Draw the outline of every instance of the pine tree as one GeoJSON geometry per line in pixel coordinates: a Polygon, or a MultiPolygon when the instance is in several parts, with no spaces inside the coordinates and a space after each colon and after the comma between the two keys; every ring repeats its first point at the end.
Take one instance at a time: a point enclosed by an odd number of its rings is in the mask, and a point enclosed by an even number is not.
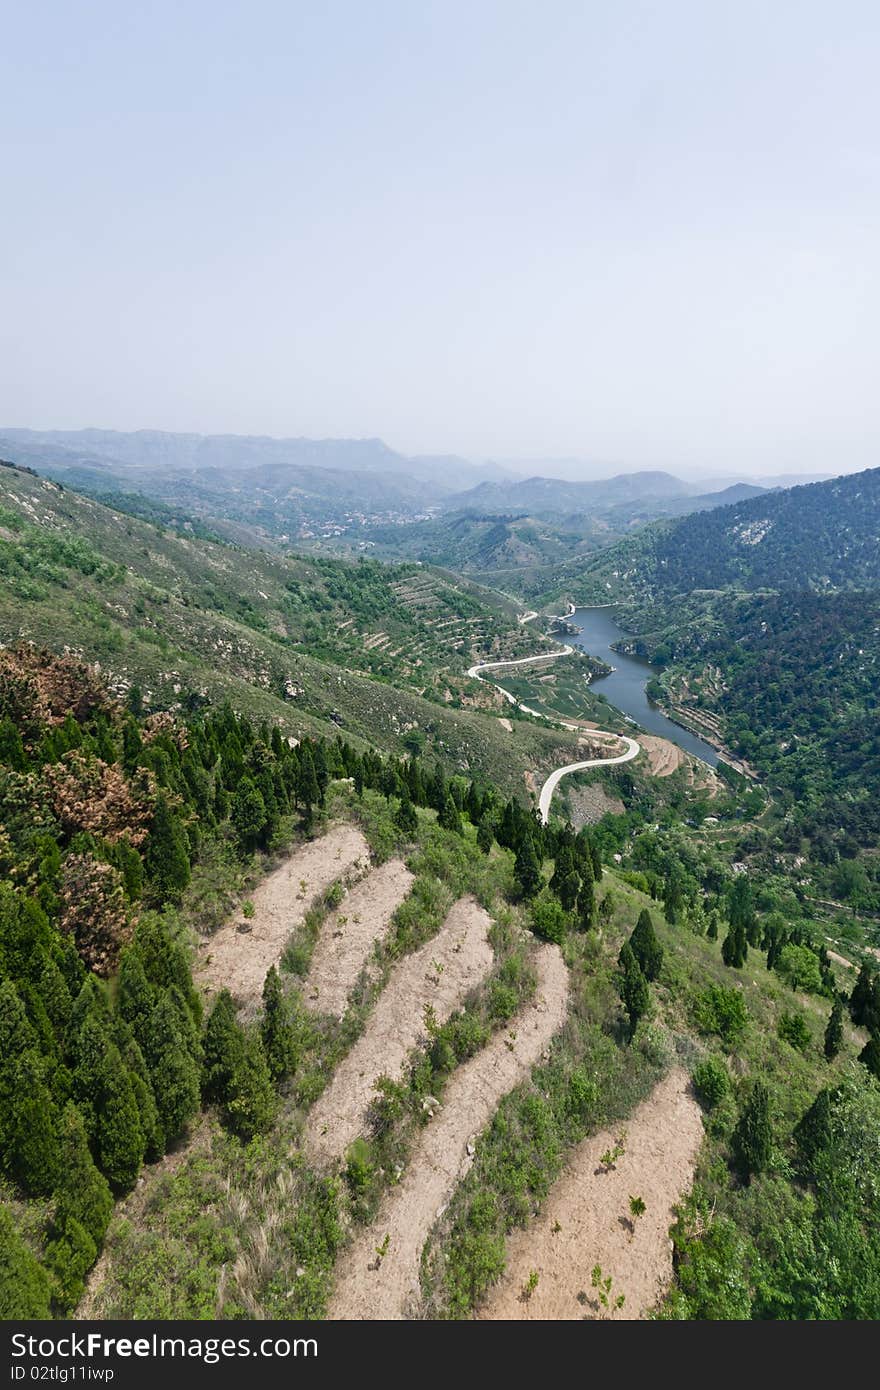
{"type": "Polygon", "coordinates": [[[541,868],[531,836],[527,833],[522,836],[516,852],[514,871],[514,876],[520,888],[523,897],[527,899],[533,897],[541,886],[542,879],[541,868]]]}
{"type": "Polygon", "coordinates": [[[596,923],[596,911],[595,892],[592,877],[582,880],[576,903],[579,928],[583,931],[589,931],[596,923]]]}
{"type": "Polygon", "coordinates": [[[190,880],[189,848],[186,833],[178,815],[172,810],[165,796],[158,796],[144,855],[145,867],[155,896],[159,900],[177,901],[190,880]]]}
{"type": "Polygon", "coordinates": [[[477,845],[481,852],[488,855],[492,850],[494,842],[494,836],[491,821],[488,815],[484,815],[478,824],[476,841],[477,845]]]}
{"type": "Polygon", "coordinates": [[[743,1179],[747,1180],[767,1169],[772,1153],[772,1130],[770,1112],[769,1093],[765,1084],[755,1081],[739,1113],[738,1121],[731,1138],[731,1146],[735,1164],[743,1179]]]}
{"type": "Polygon", "coordinates": [[[134,1089],[117,1048],[112,1043],[107,1051],[103,1090],[97,1112],[95,1139],[97,1163],[113,1188],[125,1192],[133,1186],[142,1165],[146,1144],[140,1123],[140,1117],[134,1089]]]}
{"type": "Polygon", "coordinates": [[[303,825],[308,828],[312,825],[314,817],[314,808],[320,799],[320,791],[312,755],[308,745],[304,745],[300,750],[299,773],[297,788],[297,799],[302,811],[303,825]]]}
{"type": "Polygon", "coordinates": [[[643,909],[629,940],[630,945],[642,971],[648,981],[653,981],[658,977],[663,961],[663,949],[657,939],[652,919],[647,909],[643,909]]]}
{"type": "Polygon", "coordinates": [[[316,782],[318,787],[318,797],[319,803],[323,808],[327,788],[329,784],[329,773],[323,740],[316,740],[313,745],[312,759],[314,768],[316,782]]]}
{"type": "Polygon", "coordinates": [[[748,944],[744,927],[731,924],[727,935],[722,945],[722,958],[725,964],[733,968],[740,968],[745,964],[748,953],[748,944]]]}
{"type": "Polygon", "coordinates": [[[664,913],[668,921],[673,924],[678,924],[686,902],[682,873],[680,869],[676,862],[666,876],[663,889],[663,899],[664,913]]]}
{"type": "Polygon", "coordinates": [[[446,798],[438,815],[438,825],[447,830],[459,834],[463,834],[463,829],[460,812],[453,799],[451,793],[447,792],[446,798]]]}
{"type": "Polygon", "coordinates": [[[405,786],[402,792],[399,806],[395,815],[395,823],[399,830],[408,838],[414,838],[418,832],[418,817],[410,796],[409,789],[405,786]]]}
{"type": "Polygon", "coordinates": [[[65,1313],[71,1311],[79,1301],[84,1290],[86,1275],[97,1257],[97,1245],[80,1221],[72,1215],[68,1215],[62,1224],[56,1222],[51,1238],[46,1247],[45,1262],[54,1279],[53,1299],[65,1313]]]}
{"type": "Polygon", "coordinates": [[[290,1003],[285,996],[277,969],[273,965],[267,974],[263,990],[263,1013],[260,1029],[263,1049],[271,1077],[276,1083],[294,1071],[297,1061],[295,1033],[290,1003]]]}
{"type": "Polygon", "coordinates": [[[857,1026],[863,1026],[865,1022],[865,1017],[871,1003],[873,990],[873,974],[866,962],[863,962],[861,966],[849,1000],[849,1009],[852,1020],[857,1026]]]}
{"type": "Polygon", "coordinates": [[[204,1032],[201,1091],[205,1102],[221,1104],[226,1100],[243,1045],[242,1031],[237,1022],[235,1008],[230,992],[223,988],[216,998],[207,1019],[204,1032]]]}
{"type": "Polygon", "coordinates": [[[630,1037],[634,1036],[639,1020],[647,1013],[650,1002],[650,993],[647,981],[629,943],[625,942],[618,957],[622,973],[620,987],[621,998],[628,1018],[630,1037]]]}
{"type": "Polygon", "coordinates": [[[133,1036],[129,1036],[119,1047],[130,1079],[137,1107],[140,1127],[144,1140],[144,1158],[149,1161],[157,1160],[164,1152],[164,1141],[157,1107],[147,1067],[141,1049],[133,1036]]]}
{"type": "Polygon", "coordinates": [[[57,1129],[57,1114],[46,1079],[45,1064],[35,1049],[26,1049],[13,1059],[4,1059],[0,1065],[0,1165],[26,1191],[34,1195],[44,1195],[51,1192],[57,1179],[60,1160],[57,1129]]]}
{"type": "Polygon", "coordinates": [[[867,1043],[860,1053],[858,1060],[866,1066],[868,1070],[876,1079],[880,1081],[880,1036],[876,1033],[872,1033],[867,1043]]]}
{"type": "Polygon", "coordinates": [[[117,1008],[121,1017],[137,1028],[138,1023],[147,1018],[155,1003],[155,992],[148,982],[140,950],[136,946],[130,945],[121,952],[117,982],[117,1008]]]}
{"type": "Polygon", "coordinates": [[[244,1035],[244,1043],[231,1080],[228,1097],[223,1108],[226,1121],[231,1129],[242,1138],[248,1140],[270,1128],[277,1112],[277,1098],[259,1036],[256,1032],[244,1035]]]}
{"type": "Polygon", "coordinates": [[[163,993],[152,1011],[145,1028],[142,1049],[149,1070],[165,1148],[177,1137],[199,1108],[199,1068],[187,1049],[177,1010],[168,995],[163,993]]]}
{"type": "Polygon", "coordinates": [[[569,912],[574,909],[580,887],[580,878],[575,866],[573,853],[569,846],[564,845],[557,854],[549,886],[559,899],[565,911],[569,912]]]}
{"type": "Polygon", "coordinates": [[[230,807],[230,819],[243,853],[251,853],[263,839],[269,818],[265,802],[263,796],[252,778],[246,775],[242,777],[232,797],[230,807]]]}
{"type": "Polygon", "coordinates": [[[0,1204],[0,1321],[41,1320],[50,1318],[51,1285],[49,1277],[35,1256],[19,1235],[13,1223],[11,1212],[5,1205],[0,1204]]]}
{"type": "Polygon", "coordinates": [[[77,1108],[69,1102],[62,1115],[59,1129],[60,1149],[59,1179],[56,1194],[55,1222],[62,1227],[69,1216],[76,1218],[99,1247],[102,1241],[113,1210],[113,1199],[108,1182],[95,1165],[90,1152],[84,1125],[77,1108]]]}
{"type": "Polygon", "coordinates": [[[824,1036],[824,1055],[828,1061],[832,1061],[839,1053],[843,1042],[843,1005],[840,998],[836,997],[833,1004],[824,1036]]]}
{"type": "Polygon", "coordinates": [[[27,766],[27,759],[20,731],[16,725],[7,715],[0,719],[0,765],[10,768],[14,771],[23,772],[27,766]]]}

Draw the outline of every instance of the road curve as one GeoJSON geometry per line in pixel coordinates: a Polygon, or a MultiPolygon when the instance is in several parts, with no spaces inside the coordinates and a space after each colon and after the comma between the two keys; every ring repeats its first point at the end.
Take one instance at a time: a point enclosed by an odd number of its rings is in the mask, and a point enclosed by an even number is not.
{"type": "MultiPolygon", "coordinates": [[[[625,763],[635,758],[641,752],[641,745],[629,736],[597,729],[592,731],[599,737],[618,738],[626,744],[626,751],[622,754],[607,758],[594,759],[568,764],[553,771],[545,781],[539,794],[539,811],[542,823],[547,824],[553,794],[560,780],[568,774],[596,767],[608,766],[625,763]]],[[[467,676],[482,681],[484,671],[533,663],[537,661],[552,660],[572,654],[575,648],[566,643],[561,649],[522,658],[475,664],[468,669],[467,676]]],[[[497,688],[508,702],[524,712],[541,719],[548,719],[543,713],[517,700],[514,694],[495,681],[488,681],[497,688]]],[[[570,730],[580,731],[581,726],[560,719],[553,721],[570,730]]]]}
{"type": "Polygon", "coordinates": [[[615,735],[626,743],[628,749],[622,754],[614,757],[595,759],[573,763],[554,770],[543,784],[539,798],[539,811],[542,823],[546,824],[549,818],[550,803],[554,792],[560,780],[568,774],[592,768],[625,763],[635,758],[641,750],[640,744],[634,739],[625,735],[615,735]]]}

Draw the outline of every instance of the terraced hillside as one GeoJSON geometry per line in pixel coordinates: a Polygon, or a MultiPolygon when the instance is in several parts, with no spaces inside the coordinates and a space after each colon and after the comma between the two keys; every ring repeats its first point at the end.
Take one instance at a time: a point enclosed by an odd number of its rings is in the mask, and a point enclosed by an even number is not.
{"type": "Polygon", "coordinates": [[[52,648],[64,647],[100,664],[113,691],[123,696],[135,686],[146,708],[194,708],[226,698],[258,718],[276,722],[293,736],[345,729],[350,736],[387,748],[424,747],[460,769],[479,769],[490,780],[523,790],[521,766],[550,767],[570,736],[519,722],[512,734],[475,707],[492,710],[493,696],[463,675],[472,660],[533,650],[542,640],[516,621],[515,607],[465,581],[456,582],[415,565],[400,566],[276,557],[165,530],[17,469],[2,468],[0,480],[0,641],[24,639],[52,648]]]}

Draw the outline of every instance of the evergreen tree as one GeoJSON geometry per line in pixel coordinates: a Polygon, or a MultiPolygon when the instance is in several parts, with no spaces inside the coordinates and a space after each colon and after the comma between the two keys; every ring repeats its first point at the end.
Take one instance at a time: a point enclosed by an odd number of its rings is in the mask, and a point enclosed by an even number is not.
{"type": "Polygon", "coordinates": [[[117,1008],[120,1016],[134,1026],[148,1017],[155,1003],[155,992],[148,982],[141,953],[135,946],[131,945],[123,949],[120,959],[117,981],[117,1008]]]}
{"type": "Polygon", "coordinates": [[[410,840],[418,834],[418,817],[410,796],[408,787],[404,786],[397,811],[395,815],[395,823],[399,830],[410,840]]]}
{"type": "Polygon", "coordinates": [[[828,1061],[832,1061],[839,1053],[843,1042],[843,1005],[840,998],[836,997],[833,1004],[824,1036],[824,1055],[828,1061]]]}
{"type": "Polygon", "coordinates": [[[876,1033],[872,1033],[867,1043],[860,1053],[858,1060],[866,1066],[869,1071],[876,1079],[880,1081],[880,1036],[876,1033]]]}
{"type": "Polygon", "coordinates": [[[575,908],[580,887],[580,878],[576,868],[572,851],[569,846],[563,846],[557,853],[553,874],[550,881],[550,888],[557,896],[565,911],[570,912],[575,908]]]}
{"type": "Polygon", "coordinates": [[[83,1226],[98,1247],[102,1241],[113,1210],[113,1199],[108,1182],[95,1165],[90,1152],[84,1125],[77,1108],[69,1102],[60,1118],[60,1157],[59,1178],[56,1194],[56,1223],[62,1228],[68,1217],[74,1217],[83,1226]]]}
{"type": "Polygon", "coordinates": [[[469,785],[464,807],[472,824],[476,826],[479,824],[482,814],[483,804],[482,798],[476,787],[475,783],[472,780],[469,785]]]}
{"type": "Polygon", "coordinates": [[[0,1163],[7,1173],[27,1192],[36,1195],[51,1193],[57,1179],[60,1159],[59,1154],[56,1111],[46,1079],[45,1064],[35,1049],[26,1049],[13,1059],[3,1059],[0,1063],[0,1163]]]}
{"type": "Polygon", "coordinates": [[[297,786],[297,799],[302,811],[303,824],[306,828],[311,827],[314,817],[314,807],[319,801],[321,795],[312,755],[307,744],[300,749],[299,774],[297,786]]]}
{"type": "Polygon", "coordinates": [[[677,924],[680,920],[686,903],[685,890],[682,871],[676,862],[666,875],[663,890],[663,899],[664,913],[668,921],[673,924],[677,924]]]}
{"type": "Polygon", "coordinates": [[[747,1181],[767,1168],[772,1154],[772,1130],[770,1112],[769,1092],[763,1083],[755,1081],[744,1103],[740,1109],[738,1121],[731,1138],[731,1146],[735,1164],[741,1176],[747,1181]]]}
{"type": "Polygon", "coordinates": [[[164,1139],[148,1070],[140,1047],[133,1036],[128,1036],[119,1046],[131,1084],[137,1107],[140,1128],[144,1141],[144,1158],[151,1161],[158,1159],[164,1151],[164,1139]]]}
{"type": "Polygon", "coordinates": [[[187,1049],[177,1009],[167,993],[163,993],[151,1013],[144,1031],[142,1049],[149,1071],[165,1148],[177,1137],[199,1108],[199,1068],[187,1049]]]}
{"type": "Polygon", "coordinates": [[[0,719],[0,766],[10,768],[14,771],[23,772],[27,766],[27,760],[21,734],[17,726],[7,715],[0,719]]]}
{"type": "Polygon", "coordinates": [[[263,990],[263,1013],[260,1028],[263,1050],[271,1078],[277,1082],[293,1072],[297,1061],[295,1031],[290,1002],[285,996],[277,969],[273,965],[267,974],[263,990]]]}
{"type": "Polygon", "coordinates": [[[647,909],[642,909],[636,925],[629,939],[629,943],[643,973],[648,981],[654,981],[658,976],[663,962],[663,949],[657,939],[652,919],[647,909]]]}
{"type": "Polygon", "coordinates": [[[264,837],[269,818],[264,798],[251,776],[245,775],[241,779],[231,799],[230,808],[230,819],[243,853],[252,853],[264,837]]]}
{"type": "Polygon", "coordinates": [[[648,984],[629,943],[625,941],[619,956],[619,963],[622,971],[620,987],[621,998],[628,1018],[630,1037],[634,1035],[639,1020],[647,1013],[650,1002],[650,994],[648,984]]]}
{"type": "Polygon", "coordinates": [[[11,1212],[5,1205],[0,1204],[0,1320],[8,1321],[49,1319],[50,1315],[51,1286],[49,1277],[35,1256],[19,1235],[13,1223],[11,1212]]]}
{"type": "Polygon", "coordinates": [[[144,854],[145,868],[157,900],[177,901],[189,882],[190,876],[189,848],[186,833],[178,815],[172,810],[165,796],[159,796],[156,803],[153,819],[144,854]]]}
{"type": "Polygon", "coordinates": [[[753,905],[751,885],[745,873],[740,873],[734,879],[730,889],[728,901],[728,919],[732,927],[741,932],[747,944],[757,946],[760,942],[761,934],[753,905]]]}
{"type": "Polygon", "coordinates": [[[235,1008],[230,992],[224,988],[217,996],[208,1016],[204,1030],[201,1091],[205,1102],[222,1104],[227,1098],[243,1044],[242,1030],[237,1022],[235,1008]]]}
{"type": "Polygon", "coordinates": [[[748,953],[748,943],[744,926],[731,924],[727,935],[722,945],[722,958],[725,964],[733,968],[740,968],[745,964],[748,953]]]}
{"type": "Polygon", "coordinates": [[[140,1170],[146,1146],[134,1089],[117,1048],[111,1044],[107,1051],[102,1092],[98,1106],[95,1136],[97,1164],[116,1191],[127,1191],[134,1183],[140,1170]]]}
{"type": "Polygon", "coordinates": [[[226,1121],[231,1129],[242,1138],[248,1140],[270,1128],[277,1112],[277,1100],[268,1066],[258,1034],[246,1033],[231,1082],[228,1097],[223,1108],[226,1121]]]}
{"type": "Polygon", "coordinates": [[[541,868],[531,836],[527,833],[522,836],[516,852],[514,871],[514,876],[524,898],[528,899],[536,894],[541,885],[542,879],[541,868]]]}
{"type": "Polygon", "coordinates": [[[481,852],[488,855],[492,850],[494,842],[494,837],[491,820],[488,814],[483,816],[478,825],[476,839],[477,845],[481,852]]]}
{"type": "Polygon", "coordinates": [[[78,1302],[84,1290],[86,1274],[94,1263],[97,1255],[97,1245],[80,1221],[69,1214],[61,1225],[56,1221],[51,1238],[46,1246],[45,1263],[54,1278],[54,1299],[64,1312],[69,1312],[78,1302]]]}
{"type": "Polygon", "coordinates": [[[444,803],[438,815],[438,825],[447,830],[459,834],[463,834],[463,829],[460,812],[453,799],[451,793],[447,792],[444,803]]]}
{"type": "Polygon", "coordinates": [[[327,788],[329,784],[329,773],[323,740],[316,740],[312,745],[312,758],[316,781],[318,788],[318,797],[319,803],[323,808],[327,788]]]}
{"type": "Polygon", "coordinates": [[[595,892],[592,877],[582,880],[577,899],[577,912],[579,928],[583,931],[589,931],[596,923],[596,913],[595,892]]]}
{"type": "Polygon", "coordinates": [[[866,1015],[870,1007],[873,991],[873,974],[865,961],[861,966],[849,1000],[849,1009],[852,1020],[857,1026],[864,1026],[866,1015]]]}

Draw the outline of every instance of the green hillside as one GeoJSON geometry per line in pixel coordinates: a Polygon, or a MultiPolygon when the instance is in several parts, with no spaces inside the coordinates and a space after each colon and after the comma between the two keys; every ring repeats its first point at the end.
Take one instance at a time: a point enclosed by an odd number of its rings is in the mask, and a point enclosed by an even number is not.
{"type": "Polygon", "coordinates": [[[540,635],[516,623],[513,605],[465,580],[445,578],[420,566],[278,557],[173,531],[105,506],[46,479],[8,467],[0,471],[0,641],[24,639],[56,650],[68,649],[100,664],[116,694],[137,686],[147,707],[193,709],[229,698],[241,709],[277,721],[293,734],[346,730],[351,736],[389,749],[425,745],[461,769],[480,769],[503,785],[523,789],[521,766],[547,766],[574,742],[569,734],[517,719],[510,734],[487,711],[501,705],[489,688],[467,680],[463,672],[476,660],[527,654],[543,644],[540,635]]]}

